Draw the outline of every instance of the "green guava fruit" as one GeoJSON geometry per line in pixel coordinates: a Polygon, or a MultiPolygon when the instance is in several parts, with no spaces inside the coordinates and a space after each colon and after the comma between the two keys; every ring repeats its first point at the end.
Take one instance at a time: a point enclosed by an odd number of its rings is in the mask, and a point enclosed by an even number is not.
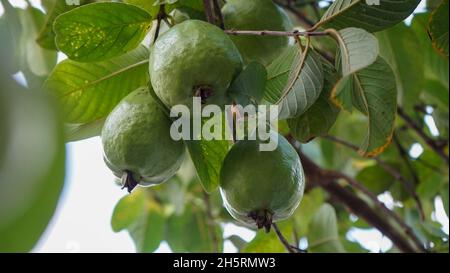
{"type": "Polygon", "coordinates": [[[220,190],[224,204],[229,213],[237,220],[252,227],[263,228],[269,231],[272,223],[290,217],[301,201],[304,189],[304,172],[298,154],[284,137],[271,130],[270,137],[274,142],[278,136],[278,147],[273,151],[260,151],[260,144],[265,142],[258,140],[240,140],[231,148],[222,165],[220,176],[220,190]]]}
{"type": "Polygon", "coordinates": [[[137,185],[145,186],[149,186],[161,183],[172,177],[179,168],[183,160],[185,152],[185,147],[182,141],[176,141],[172,139],[170,133],[171,121],[158,106],[156,102],[145,88],[141,88],[131,93],[127,96],[115,107],[106,120],[101,135],[104,152],[104,159],[107,165],[117,177],[122,178],[123,186],[127,188],[129,192],[137,185]]]}
{"type": "MultiPolygon", "coordinates": [[[[222,9],[225,27],[226,29],[243,30],[261,30],[284,31],[292,30],[293,26],[288,16],[281,8],[277,6],[270,0],[228,0],[222,9]]],[[[281,37],[269,36],[232,36],[231,38],[239,50],[245,62],[248,63],[252,61],[256,61],[264,65],[271,63],[276,57],[280,55],[289,42],[289,38],[285,36],[281,37]]]]}
{"type": "Polygon", "coordinates": [[[195,20],[187,20],[173,27],[158,38],[151,51],[149,68],[151,83],[158,97],[169,107],[180,104],[191,106],[193,96],[200,97],[203,104],[209,104],[224,105],[227,101],[226,92],[231,82],[242,69],[242,59],[237,49],[229,37],[219,28],[206,22],[195,20]]]}

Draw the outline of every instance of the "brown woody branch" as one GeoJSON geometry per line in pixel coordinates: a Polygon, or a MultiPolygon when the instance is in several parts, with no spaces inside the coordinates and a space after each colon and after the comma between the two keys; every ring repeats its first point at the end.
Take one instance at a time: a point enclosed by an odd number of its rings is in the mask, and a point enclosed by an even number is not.
{"type": "Polygon", "coordinates": [[[401,107],[398,107],[398,114],[412,130],[414,130],[421,139],[437,154],[445,161],[448,166],[449,164],[449,156],[445,153],[443,148],[446,146],[441,145],[435,140],[428,136],[418,124],[410,117],[407,114],[401,107]]]}
{"type": "MultiPolygon", "coordinates": [[[[405,238],[398,228],[390,222],[388,218],[381,216],[378,212],[379,209],[372,207],[350,190],[339,184],[337,180],[341,178],[345,180],[352,186],[357,185],[357,189],[362,190],[364,194],[371,193],[358,182],[342,173],[323,169],[316,164],[299,150],[297,143],[292,137],[287,137],[301,157],[304,170],[309,183],[321,187],[327,191],[331,197],[343,204],[353,213],[357,216],[363,219],[385,235],[403,252],[426,252],[422,244],[412,231],[410,227],[400,218],[394,212],[390,211],[388,215],[392,218],[394,213],[396,223],[401,223],[400,226],[409,238],[405,238]]],[[[383,210],[387,209],[378,199],[376,205],[383,210]],[[380,202],[383,207],[380,207],[380,202]]]]}
{"type": "MultiPolygon", "coordinates": [[[[401,182],[406,191],[410,194],[415,201],[418,209],[422,217],[424,217],[423,205],[421,201],[415,190],[414,183],[401,174],[400,172],[391,166],[386,162],[377,156],[369,158],[377,162],[381,168],[382,168],[393,177],[397,180],[401,182]]],[[[352,150],[358,153],[359,149],[356,145],[333,136],[328,135],[323,137],[324,138],[339,144],[352,150]]]]}

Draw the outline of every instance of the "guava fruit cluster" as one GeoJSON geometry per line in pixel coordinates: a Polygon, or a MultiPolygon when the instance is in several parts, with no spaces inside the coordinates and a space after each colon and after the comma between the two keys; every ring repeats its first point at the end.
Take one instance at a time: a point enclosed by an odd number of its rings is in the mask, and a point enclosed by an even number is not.
{"type": "MultiPolygon", "coordinates": [[[[288,41],[284,39],[261,39],[257,37],[241,39],[230,38],[223,30],[212,24],[199,20],[189,19],[189,14],[184,14],[180,22],[159,36],[150,50],[149,64],[150,82],[149,88],[142,88],[131,93],[121,101],[109,115],[102,131],[102,140],[104,151],[104,161],[116,176],[122,179],[123,186],[130,191],[136,186],[151,186],[165,182],[177,172],[184,159],[186,147],[182,141],[174,141],[170,134],[170,128],[173,121],[166,114],[162,105],[168,108],[178,105],[192,106],[192,97],[199,97],[203,105],[212,104],[222,106],[231,102],[227,91],[233,81],[243,69],[244,65],[252,61],[257,61],[267,64],[286,46],[288,41]]],[[[298,154],[283,136],[271,130],[269,138],[278,140],[278,147],[272,152],[259,151],[260,140],[243,140],[234,144],[224,160],[220,176],[220,191],[226,208],[235,219],[251,226],[269,230],[273,222],[288,218],[297,207],[303,195],[304,183],[304,175],[298,154]]],[[[261,0],[229,1],[223,7],[225,23],[229,28],[285,30],[289,27],[288,19],[284,13],[270,1],[261,0]]]]}

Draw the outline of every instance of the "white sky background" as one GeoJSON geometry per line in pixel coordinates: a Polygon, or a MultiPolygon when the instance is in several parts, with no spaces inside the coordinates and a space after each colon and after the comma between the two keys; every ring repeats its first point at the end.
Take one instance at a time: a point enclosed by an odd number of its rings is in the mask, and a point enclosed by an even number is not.
{"type": "MultiPolygon", "coordinates": [[[[103,162],[101,142],[98,137],[88,140],[67,144],[67,164],[66,185],[54,217],[42,238],[33,252],[134,252],[135,250],[133,242],[127,232],[114,233],[111,228],[110,221],[114,207],[120,198],[126,195],[126,191],[122,190],[113,182],[114,178],[112,174],[103,162]]],[[[365,247],[373,252],[386,251],[392,247],[392,243],[379,232],[373,229],[368,230],[354,229],[346,236],[350,239],[360,241],[365,247]]],[[[247,240],[252,240],[254,232],[232,225],[226,225],[224,229],[225,237],[236,234],[247,240]]],[[[444,226],[444,232],[449,233],[448,221],[443,208],[441,199],[435,201],[437,209],[435,216],[444,226]]],[[[388,193],[380,196],[381,200],[391,207],[392,199],[388,193]]],[[[25,0],[10,0],[14,6],[25,7],[25,0]]],[[[171,249],[164,242],[156,252],[167,252],[171,249]]],[[[232,252],[236,250],[231,243],[225,243],[225,252],[232,252]]],[[[416,156],[420,156],[422,147],[418,146],[410,152],[416,156]]],[[[40,7],[40,0],[31,0],[30,2],[37,7],[40,7]]],[[[418,8],[423,9],[424,0],[418,8]]],[[[4,13],[0,4],[0,14],[4,13]]],[[[431,129],[435,128],[430,121],[431,129]]],[[[306,246],[303,241],[302,247],[306,246]]],[[[20,74],[17,78],[20,80],[20,74]]]]}

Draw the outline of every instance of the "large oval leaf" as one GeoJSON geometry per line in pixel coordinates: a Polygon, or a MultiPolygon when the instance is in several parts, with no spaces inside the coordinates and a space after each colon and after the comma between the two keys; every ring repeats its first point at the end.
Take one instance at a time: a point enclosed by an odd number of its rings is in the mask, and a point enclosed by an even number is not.
{"type": "Polygon", "coordinates": [[[322,91],[324,79],[322,65],[319,58],[315,52],[311,50],[304,59],[298,46],[292,46],[285,50],[282,55],[269,65],[267,69],[268,73],[268,80],[266,84],[266,90],[263,98],[270,103],[279,105],[279,119],[283,119],[296,117],[302,114],[311,107],[317,99],[322,91]]]}
{"type": "Polygon", "coordinates": [[[136,188],[131,194],[122,198],[115,207],[111,221],[112,228],[116,232],[127,229],[134,242],[138,252],[152,252],[156,250],[164,238],[165,217],[164,217],[163,208],[148,194],[147,189],[141,188],[136,188]]]}
{"type": "Polygon", "coordinates": [[[376,61],[379,51],[378,41],[375,36],[359,28],[346,28],[339,31],[331,30],[333,29],[328,30],[335,38],[338,41],[340,49],[340,61],[342,68],[342,73],[343,77],[347,76],[370,65],[376,61]]]}
{"type": "Polygon", "coordinates": [[[64,116],[66,121],[70,123],[82,124],[98,120],[106,117],[122,98],[132,91],[147,84],[149,78],[148,73],[148,50],[143,46],[122,56],[106,61],[95,63],[81,63],[70,60],[66,60],[58,64],[45,83],[46,89],[57,97],[63,107],[64,116]]]}
{"type": "Polygon", "coordinates": [[[428,32],[432,40],[433,46],[437,52],[444,56],[449,57],[449,0],[443,0],[441,4],[436,8],[431,15],[428,30],[428,32]]]}
{"type": "Polygon", "coordinates": [[[89,62],[105,60],[125,53],[137,47],[141,42],[145,36],[151,25],[152,19],[151,15],[141,8],[132,5],[121,3],[93,3],[72,10],[57,17],[54,24],[54,30],[56,37],[56,44],[59,50],[63,52],[71,59],[84,62],[89,62]]]}
{"type": "Polygon", "coordinates": [[[327,203],[324,203],[321,207],[311,221],[309,225],[308,240],[309,245],[307,249],[311,252],[322,253],[339,253],[346,252],[339,240],[339,236],[337,226],[337,222],[336,213],[333,207],[327,203]]]}
{"type": "Polygon", "coordinates": [[[351,27],[355,27],[362,28],[370,32],[374,32],[386,29],[406,19],[415,9],[421,0],[380,0],[378,5],[369,5],[367,0],[335,0],[322,17],[320,21],[316,26],[322,26],[340,29],[351,27]]]}
{"type": "Polygon", "coordinates": [[[395,77],[392,70],[385,60],[379,57],[375,63],[368,67],[340,80],[335,87],[332,94],[336,103],[351,111],[352,106],[368,117],[368,130],[364,141],[360,148],[361,155],[370,156],[374,156],[380,153],[390,144],[393,134],[397,105],[396,101],[397,97],[395,77]]]}
{"type": "Polygon", "coordinates": [[[417,45],[420,43],[413,30],[402,23],[394,27],[379,33],[377,35],[380,45],[380,54],[389,64],[395,73],[397,85],[398,97],[398,103],[403,106],[403,108],[409,112],[414,111],[414,107],[422,91],[424,79],[424,53],[425,52],[409,45],[417,45]]]}
{"type": "Polygon", "coordinates": [[[298,140],[303,143],[308,142],[318,136],[326,135],[335,122],[339,113],[339,109],[330,99],[332,89],[339,79],[337,72],[331,64],[325,60],[322,60],[324,71],[324,88],[316,102],[303,114],[296,118],[288,119],[288,124],[292,134],[298,140]]]}

